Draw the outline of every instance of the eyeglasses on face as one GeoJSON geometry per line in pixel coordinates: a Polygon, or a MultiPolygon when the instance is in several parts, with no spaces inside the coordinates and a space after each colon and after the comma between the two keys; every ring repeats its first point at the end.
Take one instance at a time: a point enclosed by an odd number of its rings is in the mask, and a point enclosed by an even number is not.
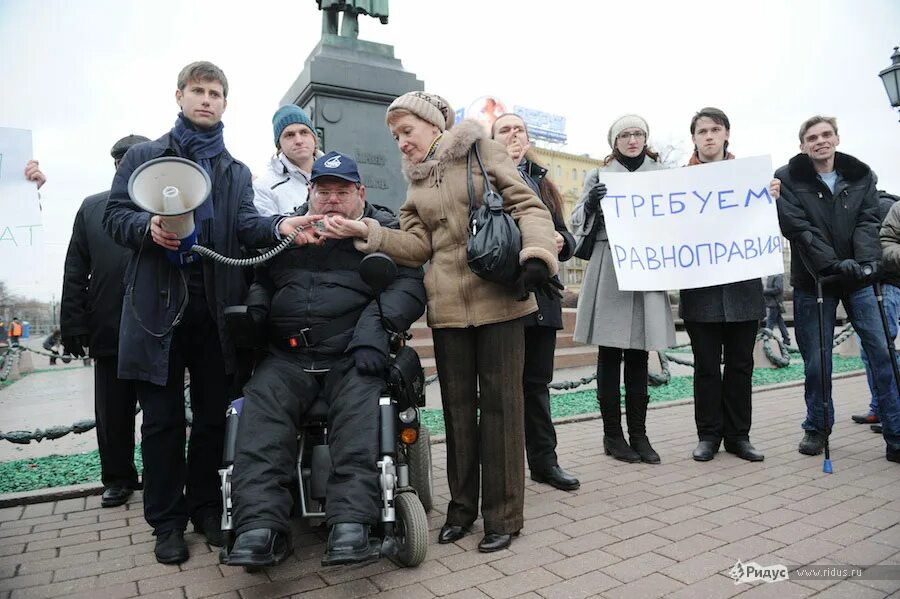
{"type": "Polygon", "coordinates": [[[620,140],[625,141],[631,138],[638,140],[644,139],[646,136],[645,132],[638,130],[640,131],[628,132],[622,132],[617,135],[617,139],[620,140]]]}
{"type": "Polygon", "coordinates": [[[336,191],[320,190],[316,190],[315,195],[316,199],[321,200],[326,200],[332,197],[337,197],[341,201],[345,201],[349,199],[354,193],[350,191],[336,191]]]}

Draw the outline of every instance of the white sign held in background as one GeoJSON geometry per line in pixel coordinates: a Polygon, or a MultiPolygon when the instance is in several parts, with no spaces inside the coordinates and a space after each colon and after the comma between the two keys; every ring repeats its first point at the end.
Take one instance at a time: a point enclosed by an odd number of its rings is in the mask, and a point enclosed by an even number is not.
{"type": "Polygon", "coordinates": [[[601,173],[601,180],[609,190],[601,202],[619,287],[623,290],[668,290],[697,288],[746,280],[783,272],[782,246],[775,201],[767,192],[772,177],[771,158],[765,156],[725,161],[683,168],[637,173],[601,173]]]}
{"type": "Polygon", "coordinates": [[[36,184],[26,179],[24,173],[27,162],[32,159],[32,149],[31,130],[0,128],[0,279],[11,293],[32,296],[44,272],[44,261],[41,212],[36,184]]]}

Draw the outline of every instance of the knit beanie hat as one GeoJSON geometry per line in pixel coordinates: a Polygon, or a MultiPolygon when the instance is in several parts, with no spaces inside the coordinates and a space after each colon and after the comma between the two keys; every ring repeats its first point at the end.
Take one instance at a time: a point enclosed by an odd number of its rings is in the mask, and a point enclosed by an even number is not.
{"type": "Polygon", "coordinates": [[[312,122],[308,116],[302,109],[295,105],[291,104],[279,108],[275,113],[272,120],[273,124],[274,138],[275,145],[278,146],[281,134],[286,127],[292,124],[299,124],[304,125],[310,129],[315,134],[315,130],[312,122]]]}
{"type": "Polygon", "coordinates": [[[631,128],[640,128],[649,138],[649,127],[645,119],[635,114],[627,114],[618,118],[612,125],[609,130],[608,137],[608,142],[611,148],[615,150],[615,142],[618,136],[623,130],[631,128]]]}
{"type": "Polygon", "coordinates": [[[446,100],[440,96],[420,91],[413,91],[396,98],[390,105],[387,111],[388,117],[391,111],[399,109],[405,110],[434,125],[442,132],[452,127],[455,120],[455,113],[446,100]]]}

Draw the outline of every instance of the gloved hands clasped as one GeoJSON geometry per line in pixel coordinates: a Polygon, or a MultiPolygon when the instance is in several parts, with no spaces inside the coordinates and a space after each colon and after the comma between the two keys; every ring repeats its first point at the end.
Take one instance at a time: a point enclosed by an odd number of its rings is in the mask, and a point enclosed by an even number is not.
{"type": "Polygon", "coordinates": [[[588,191],[588,195],[585,203],[585,207],[588,211],[593,212],[599,209],[601,200],[607,195],[607,189],[605,183],[597,183],[588,191]]]}
{"type": "Polygon", "coordinates": [[[523,301],[527,299],[530,292],[541,293],[548,297],[555,297],[562,298],[562,294],[560,290],[564,288],[560,282],[550,277],[549,269],[545,263],[541,260],[536,258],[529,258],[524,262],[518,279],[516,283],[516,287],[519,292],[519,300],[523,301]]]}
{"type": "Polygon", "coordinates": [[[362,375],[383,376],[386,370],[388,363],[388,357],[382,352],[371,347],[359,347],[353,351],[353,353],[356,368],[362,375]]]}
{"type": "Polygon", "coordinates": [[[829,274],[838,274],[850,281],[863,281],[870,280],[878,273],[878,264],[870,262],[860,264],[856,260],[850,259],[845,259],[832,266],[829,270],[829,274]]]}
{"type": "Polygon", "coordinates": [[[62,338],[65,353],[76,358],[81,358],[87,356],[84,348],[89,346],[89,336],[85,334],[82,335],[68,336],[62,338]]]}

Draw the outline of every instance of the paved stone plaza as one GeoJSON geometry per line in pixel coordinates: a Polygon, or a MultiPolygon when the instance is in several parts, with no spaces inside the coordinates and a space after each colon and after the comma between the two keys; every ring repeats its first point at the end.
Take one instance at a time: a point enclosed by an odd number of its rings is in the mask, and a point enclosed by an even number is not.
{"type": "MultiPolygon", "coordinates": [[[[799,580],[735,585],[727,574],[738,560],[761,564],[900,565],[900,465],[885,462],[883,439],[848,418],[867,403],[864,377],[854,376],[835,381],[838,417],[832,445],[833,475],[822,474],[822,458],[798,455],[801,386],[756,392],[753,440],[766,454],[766,462],[751,465],[723,452],[705,465],[690,459],[695,440],[692,406],[688,401],[649,411],[648,428],[664,463],[660,466],[623,464],[603,455],[599,419],[559,425],[560,462],[581,477],[582,489],[571,494],[529,481],[526,491],[526,525],[509,550],[483,555],[475,550],[481,528],[455,545],[430,545],[427,560],[419,568],[403,569],[386,560],[360,567],[323,569],[319,564],[325,541],[321,531],[296,530],[296,554],[281,566],[253,574],[218,564],[217,555],[196,534],[187,534],[192,559],[180,566],[160,566],[152,556],[153,538],[142,517],[139,493],[126,507],[101,509],[98,496],[0,509],[0,599],[37,597],[230,597],[234,598],[317,597],[522,597],[543,598],[595,596],[632,599],[647,597],[830,597],[839,598],[900,596],[900,576],[895,580],[799,580]]],[[[430,518],[432,539],[441,525],[448,494],[444,472],[445,444],[433,445],[437,501],[430,518]]]]}

